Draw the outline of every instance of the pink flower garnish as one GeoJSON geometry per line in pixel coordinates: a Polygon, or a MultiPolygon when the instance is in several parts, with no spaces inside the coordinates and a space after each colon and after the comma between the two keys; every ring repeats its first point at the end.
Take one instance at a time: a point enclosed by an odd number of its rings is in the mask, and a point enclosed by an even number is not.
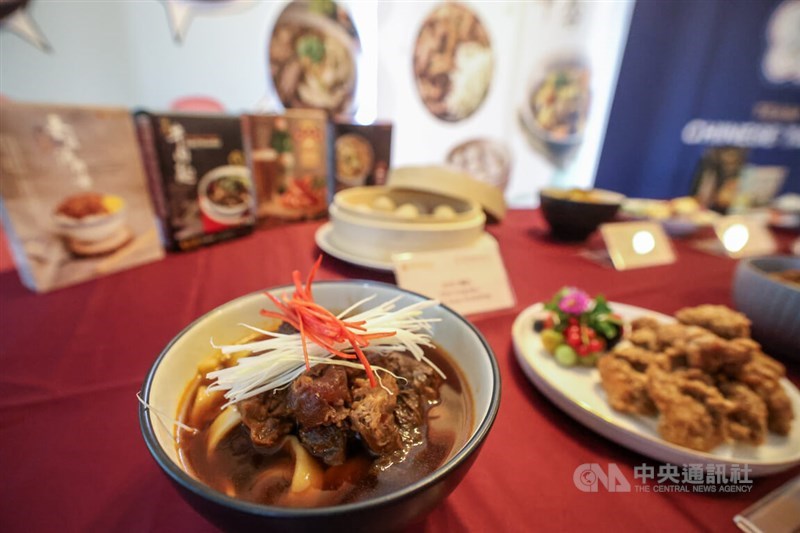
{"type": "Polygon", "coordinates": [[[585,292],[577,288],[569,287],[565,291],[559,303],[559,308],[564,312],[576,315],[582,314],[590,308],[592,301],[591,297],[585,292]]]}

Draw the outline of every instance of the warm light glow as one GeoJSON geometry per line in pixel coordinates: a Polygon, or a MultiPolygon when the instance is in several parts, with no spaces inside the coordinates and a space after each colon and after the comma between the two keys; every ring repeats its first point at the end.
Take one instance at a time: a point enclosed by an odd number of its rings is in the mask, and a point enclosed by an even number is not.
{"type": "Polygon", "coordinates": [[[645,255],[653,251],[655,247],[655,240],[653,235],[648,231],[642,231],[635,232],[632,239],[632,244],[634,252],[640,255],[645,255]]]}
{"type": "Polygon", "coordinates": [[[747,243],[749,239],[749,231],[747,227],[740,223],[732,225],[725,230],[722,237],[722,242],[724,247],[728,252],[735,253],[741,251],[747,243]]]}

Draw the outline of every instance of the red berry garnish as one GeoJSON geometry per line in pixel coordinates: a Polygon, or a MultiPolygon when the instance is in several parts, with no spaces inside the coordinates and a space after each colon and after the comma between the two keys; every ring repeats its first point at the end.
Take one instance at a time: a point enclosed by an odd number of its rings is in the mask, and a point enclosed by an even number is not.
{"type": "Polygon", "coordinates": [[[588,345],[582,344],[581,345],[575,348],[579,356],[586,356],[589,354],[590,350],[588,345]]]}
{"type": "Polygon", "coordinates": [[[600,352],[603,348],[601,343],[598,339],[593,339],[588,343],[589,351],[592,353],[600,352]]]}

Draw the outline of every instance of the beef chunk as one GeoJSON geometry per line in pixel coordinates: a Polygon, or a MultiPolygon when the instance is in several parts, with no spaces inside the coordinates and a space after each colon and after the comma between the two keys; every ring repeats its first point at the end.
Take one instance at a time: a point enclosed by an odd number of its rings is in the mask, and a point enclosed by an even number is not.
{"type": "Polygon", "coordinates": [[[428,405],[435,402],[439,399],[439,389],[442,380],[438,373],[429,365],[405,354],[395,352],[384,356],[376,357],[374,363],[387,369],[395,374],[404,378],[397,381],[399,390],[395,412],[395,417],[397,422],[403,430],[404,439],[419,437],[419,432],[412,431],[422,426],[428,405]]]}
{"type": "Polygon", "coordinates": [[[358,378],[354,380],[352,392],[353,396],[352,410],[349,417],[352,428],[359,434],[367,448],[376,455],[386,454],[398,450],[401,446],[400,432],[394,414],[397,403],[398,386],[396,380],[390,375],[383,375],[382,380],[382,387],[371,387],[367,378],[358,378]]]}
{"type": "Polygon", "coordinates": [[[286,401],[286,389],[273,391],[239,402],[237,406],[245,425],[249,428],[251,439],[254,444],[267,447],[272,447],[278,444],[283,437],[290,433],[293,428],[294,423],[286,401]]]}
{"type": "Polygon", "coordinates": [[[286,335],[290,335],[299,332],[296,328],[287,322],[281,322],[280,326],[278,327],[277,332],[278,333],[286,335]]]}
{"type": "Polygon", "coordinates": [[[298,424],[302,427],[311,428],[321,425],[338,424],[347,418],[348,414],[347,406],[350,402],[351,398],[346,372],[340,367],[327,365],[319,365],[296,379],[290,387],[287,399],[289,409],[293,412],[298,424]]]}
{"type": "Polygon", "coordinates": [[[299,433],[300,442],[311,454],[329,465],[339,465],[343,464],[346,458],[346,451],[348,438],[346,429],[333,425],[321,425],[310,429],[304,428],[300,428],[299,433]]]}
{"type": "Polygon", "coordinates": [[[398,382],[401,391],[413,389],[417,393],[425,400],[432,402],[438,400],[440,387],[442,379],[436,371],[429,365],[403,353],[395,352],[376,359],[377,364],[404,378],[398,382]]]}
{"type": "Polygon", "coordinates": [[[433,368],[407,354],[392,353],[379,356],[370,356],[370,362],[392,373],[380,373],[381,386],[371,387],[363,369],[329,365],[319,365],[304,373],[283,390],[263,394],[238,404],[244,423],[250,431],[251,438],[256,445],[275,446],[289,433],[297,434],[302,445],[313,455],[329,465],[341,465],[345,460],[348,446],[358,439],[372,454],[383,456],[402,453],[424,437],[423,425],[428,407],[439,399],[439,389],[442,379],[433,368]]]}

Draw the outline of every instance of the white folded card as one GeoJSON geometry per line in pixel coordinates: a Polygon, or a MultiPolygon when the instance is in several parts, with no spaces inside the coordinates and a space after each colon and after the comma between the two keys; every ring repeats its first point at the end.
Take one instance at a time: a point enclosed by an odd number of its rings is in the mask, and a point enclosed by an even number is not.
{"type": "Polygon", "coordinates": [[[769,255],[776,251],[777,245],[769,230],[763,220],[744,216],[728,216],[721,218],[714,222],[714,230],[725,252],[732,257],[736,258],[761,255],[769,255]]]}
{"type": "Polygon", "coordinates": [[[749,533],[795,533],[800,530],[800,475],[772,492],[734,517],[735,524],[741,529],[749,533]]]}
{"type": "Polygon", "coordinates": [[[777,249],[777,244],[764,220],[754,216],[742,215],[721,217],[714,222],[713,227],[717,238],[705,239],[695,242],[694,246],[703,251],[718,255],[726,255],[732,258],[739,258],[774,254],[777,249]]]}
{"type": "Polygon", "coordinates": [[[484,240],[479,246],[432,251],[392,254],[392,260],[398,286],[438,300],[462,314],[471,314],[513,307],[515,300],[496,240],[490,238],[484,240]]]}
{"type": "Polygon", "coordinates": [[[609,256],[616,270],[623,270],[669,264],[675,262],[676,258],[669,239],[660,224],[656,222],[619,222],[600,225],[600,231],[609,256]]]}

